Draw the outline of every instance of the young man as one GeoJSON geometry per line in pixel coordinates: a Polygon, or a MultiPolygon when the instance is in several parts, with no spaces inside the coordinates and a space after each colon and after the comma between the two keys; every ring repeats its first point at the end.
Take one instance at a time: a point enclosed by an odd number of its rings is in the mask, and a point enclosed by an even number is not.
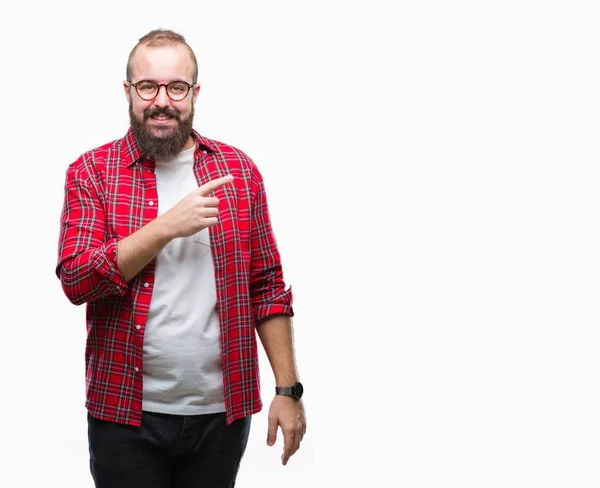
{"type": "Polygon", "coordinates": [[[273,445],[280,427],[284,436],[283,465],[296,452],[307,428],[293,349],[291,288],[285,288],[279,254],[270,221],[262,175],[249,157],[237,148],[205,138],[192,129],[194,105],[200,90],[196,57],[181,35],[169,30],[155,30],[142,37],[130,54],[124,90],[128,101],[131,126],[125,137],[85,153],[67,168],[56,272],[71,303],[87,304],[86,389],[91,474],[98,488],[199,487],[233,487],[248,438],[251,415],[261,410],[256,332],[265,350],[278,385],[269,409],[267,443],[273,445]]]}

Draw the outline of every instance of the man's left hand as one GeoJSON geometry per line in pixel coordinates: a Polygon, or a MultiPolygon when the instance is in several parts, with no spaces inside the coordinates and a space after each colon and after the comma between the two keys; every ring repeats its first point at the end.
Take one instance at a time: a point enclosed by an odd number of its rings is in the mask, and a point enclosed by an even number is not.
{"type": "Polygon", "coordinates": [[[304,407],[302,401],[282,395],[276,395],[271,404],[268,416],[268,428],[267,445],[272,446],[276,443],[278,427],[281,427],[284,439],[284,449],[281,457],[283,465],[286,465],[289,459],[299,448],[304,435],[306,431],[306,421],[304,407]]]}

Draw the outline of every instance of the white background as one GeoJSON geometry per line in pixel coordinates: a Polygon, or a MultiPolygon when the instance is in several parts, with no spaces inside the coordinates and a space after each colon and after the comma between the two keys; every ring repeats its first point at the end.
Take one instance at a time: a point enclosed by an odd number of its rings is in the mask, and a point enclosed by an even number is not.
{"type": "MultiPolygon", "coordinates": [[[[280,465],[281,438],[273,449],[266,446],[266,409],[256,416],[237,487],[375,486],[422,487],[600,487],[599,303],[600,283],[599,183],[600,85],[600,12],[593,1],[326,1],[147,1],[139,2],[32,2],[13,5],[1,15],[2,172],[0,176],[2,291],[0,378],[0,485],[15,487],[53,486],[90,487],[84,403],[84,309],[66,301],[54,272],[65,167],[86,150],[122,136],[127,128],[127,106],[121,84],[129,51],[141,36],[155,27],[171,28],[183,33],[199,57],[201,87],[195,126],[203,135],[240,147],[255,160],[264,176],[286,278],[295,291],[296,347],[301,378],[305,384],[308,431],[300,450],[285,468],[280,465]]],[[[274,381],[263,355],[263,397],[268,408],[274,381]]]]}

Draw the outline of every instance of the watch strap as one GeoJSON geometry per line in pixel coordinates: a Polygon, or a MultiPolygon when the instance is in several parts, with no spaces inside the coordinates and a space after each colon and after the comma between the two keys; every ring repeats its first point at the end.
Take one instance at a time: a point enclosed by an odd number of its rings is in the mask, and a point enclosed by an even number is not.
{"type": "Polygon", "coordinates": [[[293,394],[293,386],[288,386],[290,387],[275,387],[276,394],[279,395],[283,395],[292,396],[293,394]]]}

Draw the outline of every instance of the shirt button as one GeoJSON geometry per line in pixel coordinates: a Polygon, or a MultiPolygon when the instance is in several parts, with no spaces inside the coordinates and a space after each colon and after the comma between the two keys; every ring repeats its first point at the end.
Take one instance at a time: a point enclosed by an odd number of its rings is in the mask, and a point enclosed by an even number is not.
{"type": "Polygon", "coordinates": [[[150,287],[149,286],[149,282],[148,284],[147,282],[142,285],[146,288],[150,287]]]}
{"type": "Polygon", "coordinates": [[[135,328],[138,330],[142,329],[141,328],[141,325],[137,324],[135,328]]]}
{"type": "Polygon", "coordinates": [[[202,151],[204,152],[202,153],[207,154],[207,151],[205,150],[202,151]]]}
{"type": "Polygon", "coordinates": [[[149,206],[153,206],[154,204],[154,202],[153,201],[149,201],[148,205],[149,203],[149,206]]]}
{"type": "Polygon", "coordinates": [[[139,368],[137,367],[135,367],[135,372],[139,372],[139,368]]]}

